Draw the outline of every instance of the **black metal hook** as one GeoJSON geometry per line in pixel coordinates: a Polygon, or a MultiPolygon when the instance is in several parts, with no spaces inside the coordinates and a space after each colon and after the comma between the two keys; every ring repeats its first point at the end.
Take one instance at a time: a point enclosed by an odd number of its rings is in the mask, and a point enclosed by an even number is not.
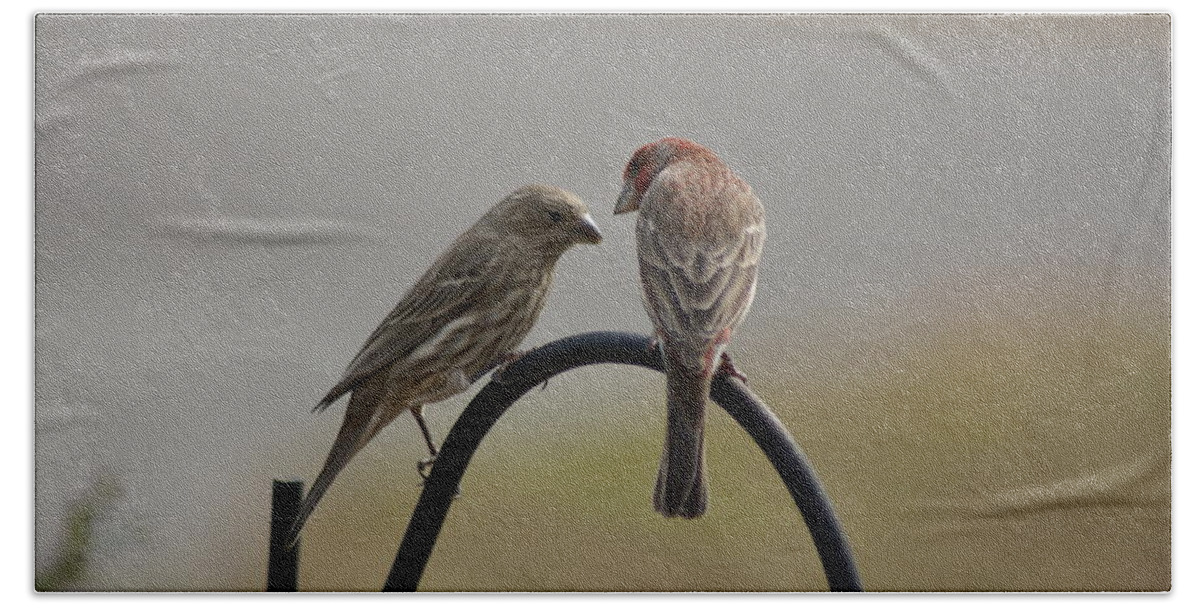
{"type": "MultiPolygon", "coordinates": [[[[658,349],[648,349],[649,336],[614,332],[594,332],[564,338],[530,351],[497,374],[471,401],[445,439],[415,509],[386,582],[383,591],[415,591],[471,457],[491,427],[519,397],[558,374],[587,364],[612,363],[636,365],[662,372],[658,349]]],[[[711,395],[753,438],[776,469],[789,490],[810,531],[832,591],[862,591],[862,587],[847,538],[807,458],[774,414],[742,384],[722,374],[714,380],[711,395]]]]}

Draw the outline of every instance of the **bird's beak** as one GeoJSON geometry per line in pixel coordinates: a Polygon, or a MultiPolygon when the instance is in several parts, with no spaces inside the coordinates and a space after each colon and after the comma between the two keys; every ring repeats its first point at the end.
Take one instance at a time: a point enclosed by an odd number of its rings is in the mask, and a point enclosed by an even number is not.
{"type": "Polygon", "coordinates": [[[583,242],[594,244],[599,244],[602,240],[602,235],[597,225],[589,213],[585,213],[580,219],[578,225],[578,231],[583,242]]]}
{"type": "Polygon", "coordinates": [[[640,207],[636,199],[632,179],[626,182],[618,198],[616,206],[614,210],[614,215],[618,215],[636,210],[640,207]]]}

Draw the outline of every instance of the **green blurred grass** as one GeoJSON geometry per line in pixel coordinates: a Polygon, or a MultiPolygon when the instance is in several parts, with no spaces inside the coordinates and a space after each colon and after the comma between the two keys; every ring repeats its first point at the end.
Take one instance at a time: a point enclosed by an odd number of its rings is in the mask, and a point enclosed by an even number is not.
{"type": "Polygon", "coordinates": [[[94,480],[85,492],[74,500],[68,511],[66,522],[61,532],[55,559],[45,570],[35,575],[35,589],[40,592],[77,591],[94,559],[96,526],[108,517],[123,493],[122,485],[115,476],[106,474],[94,480]]]}
{"type": "MultiPolygon", "coordinates": [[[[739,366],[751,376],[751,387],[777,412],[815,464],[851,539],[868,590],[1162,590],[1170,587],[1170,330],[1167,321],[1117,320],[1080,313],[1045,320],[1011,319],[940,325],[867,344],[846,344],[803,359],[765,343],[738,344],[739,366]]],[[[708,445],[712,497],[709,514],[697,521],[665,520],[652,512],[649,496],[662,439],[661,380],[624,367],[608,372],[636,377],[612,418],[528,433],[503,419],[476,456],[422,581],[422,590],[823,590],[827,588],[807,531],[774,471],[742,431],[716,405],[710,406],[708,445]]],[[[300,578],[303,590],[378,590],[419,491],[412,472],[396,465],[396,445],[415,440],[406,428],[351,466],[306,529],[300,578]]],[[[569,384],[555,395],[573,407],[606,407],[569,384]]],[[[554,399],[540,398],[535,406],[548,408],[554,399]]],[[[571,412],[546,412],[569,420],[571,412]]]]}

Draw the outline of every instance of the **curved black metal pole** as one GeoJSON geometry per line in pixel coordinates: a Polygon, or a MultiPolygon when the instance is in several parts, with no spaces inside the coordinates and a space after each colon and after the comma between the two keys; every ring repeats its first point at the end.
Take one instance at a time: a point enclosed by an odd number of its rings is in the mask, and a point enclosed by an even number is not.
{"type": "MultiPolygon", "coordinates": [[[[591,364],[612,363],[636,365],[662,372],[658,350],[648,348],[649,336],[614,332],[593,332],[561,339],[528,352],[495,377],[471,401],[445,439],[411,518],[383,591],[415,591],[471,457],[491,427],[515,401],[530,390],[563,371],[591,364]]],[[[746,430],[768,457],[787,486],[810,531],[832,591],[862,591],[861,584],[847,538],[807,458],[774,414],[740,382],[720,374],[714,381],[710,395],[746,430]]]]}

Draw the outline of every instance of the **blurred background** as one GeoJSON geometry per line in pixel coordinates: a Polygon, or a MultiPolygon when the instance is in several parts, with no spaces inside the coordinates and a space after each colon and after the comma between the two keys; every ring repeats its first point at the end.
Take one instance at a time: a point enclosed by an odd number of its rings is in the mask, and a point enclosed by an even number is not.
{"type": "MultiPolygon", "coordinates": [[[[636,281],[632,218],[611,216],[625,162],[636,147],[667,135],[690,137],[714,149],[754,187],[767,209],[768,236],[757,300],[731,351],[810,457],[843,519],[868,590],[1160,590],[1170,588],[1171,22],[1167,15],[829,15],[730,16],[40,15],[36,21],[35,334],[36,567],[39,588],[106,590],[255,590],[264,588],[271,479],[315,477],[341,420],[342,407],[310,414],[370,332],[445,245],[511,189],[536,181],[572,189],[590,204],[607,239],[564,256],[550,301],[526,348],[589,329],[649,332],[636,281]]],[[[516,404],[478,452],[421,584],[428,590],[820,590],[826,584],[807,532],[779,479],[745,434],[715,405],[709,414],[710,513],[698,521],[664,520],[649,507],[665,419],[662,376],[626,366],[574,370],[516,404]]],[[[414,466],[425,450],[411,418],[401,417],[350,464],[305,528],[301,589],[380,589],[420,489],[414,466]]],[[[426,409],[435,436],[442,438],[475,390],[426,409]]]]}

